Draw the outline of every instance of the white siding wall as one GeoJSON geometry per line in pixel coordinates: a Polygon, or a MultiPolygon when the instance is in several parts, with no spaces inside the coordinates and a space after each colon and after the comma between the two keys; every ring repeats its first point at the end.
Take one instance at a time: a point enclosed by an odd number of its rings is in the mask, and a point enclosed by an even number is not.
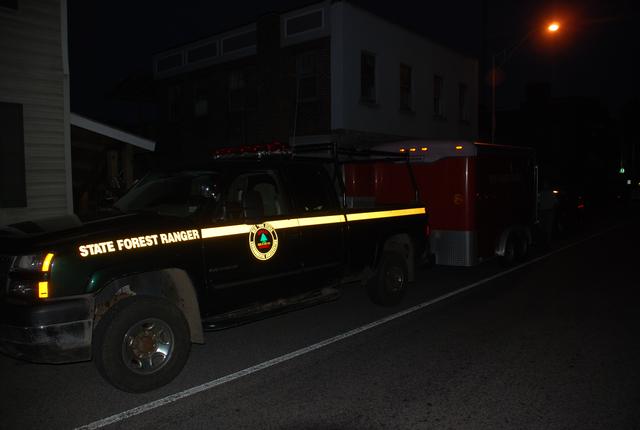
{"type": "Polygon", "coordinates": [[[67,30],[63,28],[62,10],[66,11],[66,3],[59,0],[19,0],[19,11],[0,10],[0,101],[23,104],[27,208],[0,208],[0,225],[23,220],[64,214],[72,211],[70,177],[67,172],[69,136],[68,113],[68,100],[65,104],[66,91],[65,60],[63,56],[63,40],[67,30]]]}
{"type": "Polygon", "coordinates": [[[433,139],[477,139],[477,110],[478,102],[477,61],[461,55],[345,2],[337,2],[332,5],[331,57],[332,65],[332,129],[344,129],[403,136],[422,137],[433,139]],[[360,60],[362,50],[376,54],[376,74],[377,102],[374,107],[360,103],[360,60]],[[399,70],[401,63],[412,67],[413,96],[413,113],[400,112],[399,70]],[[433,74],[444,76],[445,106],[446,120],[434,119],[433,110],[433,74]],[[468,85],[469,123],[461,123],[459,119],[459,83],[468,85]]]}

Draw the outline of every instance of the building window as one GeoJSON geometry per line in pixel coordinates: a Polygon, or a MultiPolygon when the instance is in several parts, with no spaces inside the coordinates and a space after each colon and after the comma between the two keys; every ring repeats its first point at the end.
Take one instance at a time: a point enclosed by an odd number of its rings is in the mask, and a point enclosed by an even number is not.
{"type": "Polygon", "coordinates": [[[231,52],[237,51],[253,47],[256,45],[256,30],[251,31],[247,32],[225,38],[222,42],[222,50],[223,54],[227,54],[231,52]]]}
{"type": "Polygon", "coordinates": [[[229,99],[228,97],[229,104],[228,108],[230,112],[241,111],[245,109],[245,95],[246,81],[244,71],[240,70],[230,71],[228,84],[229,92],[229,99]]]}
{"type": "Polygon", "coordinates": [[[400,66],[400,110],[412,110],[412,67],[402,64],[400,66]]]}
{"type": "Polygon", "coordinates": [[[296,74],[297,96],[297,101],[302,102],[315,101],[318,97],[318,52],[314,51],[310,51],[301,54],[296,57],[296,74]]]}
{"type": "Polygon", "coordinates": [[[168,87],[167,102],[168,110],[167,114],[170,122],[178,122],[180,115],[180,109],[181,89],[180,85],[173,85],[168,87]]]}
{"type": "Polygon", "coordinates": [[[434,117],[439,118],[444,118],[444,81],[443,77],[438,75],[434,75],[433,80],[433,109],[434,117]]]}
{"type": "Polygon", "coordinates": [[[209,90],[207,84],[204,82],[196,82],[194,85],[194,117],[199,118],[206,117],[209,112],[209,108],[208,104],[209,100],[209,90]]]}
{"type": "Polygon", "coordinates": [[[376,103],[376,84],[375,79],[376,59],[375,55],[367,52],[361,52],[361,101],[368,103],[376,103]]]}
{"type": "Polygon", "coordinates": [[[323,24],[323,10],[317,10],[306,14],[286,19],[285,27],[286,36],[291,36],[322,28],[323,24]]]}
{"type": "Polygon", "coordinates": [[[161,72],[176,68],[182,66],[182,53],[178,53],[172,54],[168,56],[158,59],[156,65],[156,71],[161,72]]]}
{"type": "Polygon", "coordinates": [[[9,9],[16,11],[18,10],[18,0],[0,0],[0,8],[4,8],[9,9]]]}
{"type": "Polygon", "coordinates": [[[466,84],[461,83],[459,86],[459,113],[460,117],[459,118],[461,122],[468,122],[470,117],[469,113],[468,92],[468,88],[466,84]]]}
{"type": "Polygon", "coordinates": [[[26,184],[25,161],[23,115],[23,108],[21,104],[0,102],[0,208],[27,207],[26,194],[26,184]]]}
{"type": "Polygon", "coordinates": [[[191,63],[218,56],[218,46],[216,41],[206,44],[190,49],[187,53],[187,62],[191,63]]]}

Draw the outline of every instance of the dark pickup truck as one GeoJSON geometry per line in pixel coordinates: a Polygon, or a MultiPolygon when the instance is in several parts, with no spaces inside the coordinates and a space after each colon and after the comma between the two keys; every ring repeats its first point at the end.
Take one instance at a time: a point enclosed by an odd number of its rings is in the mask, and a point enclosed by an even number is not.
{"type": "Polygon", "coordinates": [[[34,362],[57,363],[94,360],[101,374],[118,389],[141,393],[166,384],[179,373],[187,360],[191,343],[204,343],[203,332],[249,321],[268,314],[337,297],[338,284],[361,279],[373,301],[388,306],[399,302],[427,245],[425,235],[427,219],[424,206],[343,209],[331,170],[319,162],[265,158],[245,160],[219,160],[187,168],[174,168],[151,173],[140,181],[108,212],[87,220],[72,216],[18,223],[0,228],[0,352],[34,362]]]}

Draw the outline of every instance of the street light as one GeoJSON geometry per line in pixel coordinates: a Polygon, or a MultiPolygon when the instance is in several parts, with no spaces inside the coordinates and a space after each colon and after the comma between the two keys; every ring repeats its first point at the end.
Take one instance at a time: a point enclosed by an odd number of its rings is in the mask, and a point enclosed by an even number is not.
{"type": "MultiPolygon", "coordinates": [[[[492,97],[491,120],[491,143],[495,143],[496,123],[496,58],[500,56],[502,57],[502,61],[499,66],[504,66],[509,59],[513,54],[532,34],[538,30],[538,28],[534,27],[522,37],[522,38],[512,45],[492,55],[492,97]]],[[[547,32],[552,34],[558,32],[561,26],[559,22],[553,21],[547,25],[546,30],[547,32]]]]}

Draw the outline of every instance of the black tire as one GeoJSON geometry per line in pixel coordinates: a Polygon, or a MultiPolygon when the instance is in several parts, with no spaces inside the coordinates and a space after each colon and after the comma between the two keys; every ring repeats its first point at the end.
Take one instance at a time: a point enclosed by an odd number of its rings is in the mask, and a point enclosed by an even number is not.
{"type": "Polygon", "coordinates": [[[149,391],[167,384],[179,374],[187,360],[191,345],[189,327],[181,311],[167,301],[151,297],[134,297],[122,301],[113,306],[100,322],[94,332],[93,347],[93,355],[97,368],[104,378],[117,388],[124,391],[137,393],[149,391]]]}
{"type": "Polygon", "coordinates": [[[375,274],[369,281],[367,285],[367,291],[372,301],[377,304],[384,306],[391,306],[399,304],[406,293],[408,282],[408,274],[407,263],[404,257],[398,253],[392,252],[385,252],[382,256],[377,270],[375,274]]]}
{"type": "Polygon", "coordinates": [[[506,240],[504,254],[500,257],[500,261],[503,267],[508,267],[513,266],[516,260],[517,252],[517,238],[512,232],[506,240]]]}
{"type": "Polygon", "coordinates": [[[525,234],[520,234],[517,236],[516,251],[516,259],[521,262],[526,260],[528,256],[529,252],[529,241],[525,234]]]}

